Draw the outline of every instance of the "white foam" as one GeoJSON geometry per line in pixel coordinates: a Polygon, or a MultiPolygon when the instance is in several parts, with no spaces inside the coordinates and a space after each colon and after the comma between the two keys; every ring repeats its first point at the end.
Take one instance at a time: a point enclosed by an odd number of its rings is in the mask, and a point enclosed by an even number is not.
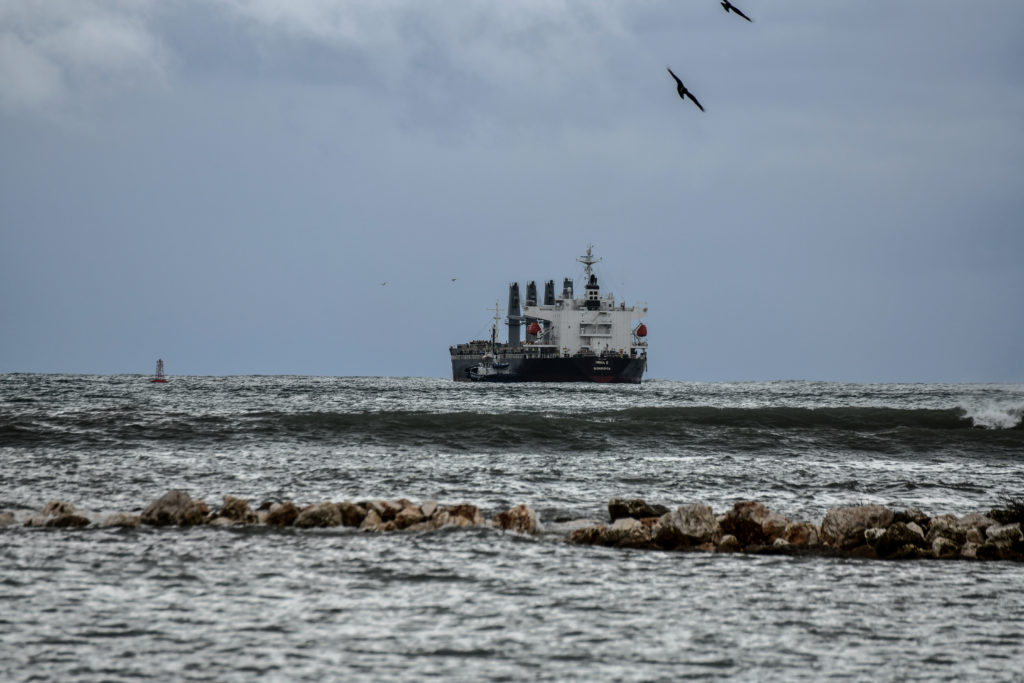
{"type": "Polygon", "coordinates": [[[1001,401],[991,400],[989,401],[964,403],[959,406],[964,412],[966,417],[972,420],[974,426],[989,429],[1010,429],[1019,425],[1024,419],[1024,404],[1001,401]]]}

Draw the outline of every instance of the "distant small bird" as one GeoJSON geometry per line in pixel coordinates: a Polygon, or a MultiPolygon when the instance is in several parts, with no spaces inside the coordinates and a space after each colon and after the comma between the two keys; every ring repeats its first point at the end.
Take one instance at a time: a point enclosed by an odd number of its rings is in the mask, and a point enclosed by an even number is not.
{"type": "Polygon", "coordinates": [[[666,68],[677,84],[677,91],[680,97],[685,100],[687,95],[701,111],[705,111],[703,107],[697,99],[685,86],[682,82],[674,73],[669,67],[666,68]]]}
{"type": "Polygon", "coordinates": [[[458,279],[454,277],[450,279],[452,280],[450,281],[454,282],[458,279]]]}
{"type": "Polygon", "coordinates": [[[731,11],[735,13],[749,22],[752,22],[752,19],[746,15],[727,0],[721,0],[721,4],[723,8],[727,13],[731,11]]]}
{"type": "Polygon", "coordinates": [[[387,282],[381,282],[381,286],[386,286],[387,284],[387,282]]]}

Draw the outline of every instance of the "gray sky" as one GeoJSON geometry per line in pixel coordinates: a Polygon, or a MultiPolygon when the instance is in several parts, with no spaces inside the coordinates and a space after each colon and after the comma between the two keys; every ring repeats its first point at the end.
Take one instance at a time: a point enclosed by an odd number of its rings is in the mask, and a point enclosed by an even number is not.
{"type": "Polygon", "coordinates": [[[716,0],[314,0],[0,1],[0,372],[149,372],[159,356],[171,374],[449,375],[448,345],[488,335],[489,307],[506,299],[508,282],[581,276],[576,259],[593,242],[603,289],[649,306],[650,378],[703,380],[1024,381],[1024,3],[1014,0],[967,3],[957,0],[747,0],[737,3],[755,23],[724,12],[716,0]],[[665,66],[671,66],[708,111],[680,100],[665,66]]]}

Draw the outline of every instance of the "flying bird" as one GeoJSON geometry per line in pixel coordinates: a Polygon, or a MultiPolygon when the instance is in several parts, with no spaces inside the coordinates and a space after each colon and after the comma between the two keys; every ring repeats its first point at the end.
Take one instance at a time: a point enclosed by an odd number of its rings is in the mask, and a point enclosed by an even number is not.
{"type": "Polygon", "coordinates": [[[691,99],[698,108],[703,112],[704,108],[693,94],[689,91],[678,77],[674,73],[669,67],[666,68],[677,84],[677,91],[680,97],[685,100],[687,96],[691,99]]]}
{"type": "Polygon", "coordinates": [[[723,8],[727,13],[731,11],[735,13],[749,22],[752,22],[752,19],[746,15],[727,0],[721,0],[721,4],[723,8]]]}

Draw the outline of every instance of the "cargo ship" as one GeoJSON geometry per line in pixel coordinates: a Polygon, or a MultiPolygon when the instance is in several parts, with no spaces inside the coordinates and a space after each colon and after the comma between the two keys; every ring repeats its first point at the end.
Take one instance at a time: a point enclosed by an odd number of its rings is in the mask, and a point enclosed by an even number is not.
{"type": "Polygon", "coordinates": [[[647,329],[644,320],[648,307],[616,302],[613,294],[602,295],[593,266],[602,260],[594,257],[592,245],[576,260],[584,265],[584,297],[575,298],[573,278],[565,278],[560,295],[556,296],[554,279],[545,283],[543,297],[539,299],[536,281],[527,283],[525,300],[521,306],[519,283],[510,284],[506,321],[508,329],[507,342],[501,343],[497,338],[501,318],[497,305],[490,340],[477,340],[450,346],[453,381],[500,382],[571,382],[640,383],[647,364],[647,329]]]}

